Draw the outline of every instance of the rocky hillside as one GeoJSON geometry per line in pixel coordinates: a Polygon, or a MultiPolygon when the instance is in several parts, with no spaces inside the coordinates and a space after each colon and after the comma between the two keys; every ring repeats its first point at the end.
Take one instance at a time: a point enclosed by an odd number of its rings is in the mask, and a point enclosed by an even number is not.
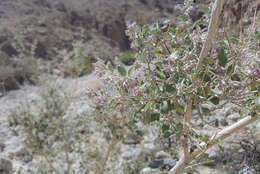
{"type": "Polygon", "coordinates": [[[90,0],[86,1],[80,0],[75,1],[63,0],[52,1],[50,0],[2,0],[0,3],[0,20],[1,24],[0,31],[0,43],[1,57],[11,57],[19,54],[18,43],[23,45],[27,50],[33,49],[37,58],[52,59],[57,55],[59,51],[64,49],[71,50],[73,41],[82,40],[100,57],[112,57],[118,53],[118,49],[124,51],[130,48],[130,43],[125,33],[126,25],[126,21],[137,21],[140,23],[146,23],[158,20],[159,18],[174,16],[178,12],[175,8],[176,4],[181,3],[183,0],[172,1],[168,0],[159,1],[155,0],[152,1],[142,0],[122,1],[114,0],[107,1],[103,0],[90,0]]]}
{"type": "Polygon", "coordinates": [[[18,87],[26,79],[28,79],[27,70],[30,70],[29,77],[36,72],[40,74],[47,71],[62,76],[72,76],[73,72],[77,76],[91,72],[94,68],[89,64],[97,58],[112,60],[116,56],[130,48],[130,42],[125,33],[127,21],[131,22],[136,21],[141,24],[153,22],[168,17],[174,20],[176,15],[180,13],[176,5],[183,2],[183,0],[173,1],[168,0],[158,1],[134,0],[130,1],[112,0],[108,1],[104,0],[79,0],[75,1],[63,0],[58,0],[54,1],[48,0],[1,0],[0,3],[0,88],[0,94],[7,90],[20,88],[18,87]],[[74,50],[75,45],[79,40],[85,55],[77,62],[73,64],[69,53],[74,50]],[[31,65],[34,65],[33,61],[21,63],[27,66],[26,67],[18,65],[14,58],[21,58],[19,57],[34,58],[40,60],[40,66],[32,71],[31,65]],[[25,69],[26,74],[22,73],[25,69]],[[82,73],[83,69],[86,72],[82,73]]]}
{"type": "MultiPolygon", "coordinates": [[[[92,62],[99,58],[113,61],[115,57],[130,49],[130,41],[125,32],[129,23],[136,22],[140,24],[145,24],[167,19],[174,23],[177,22],[176,18],[183,14],[187,15],[192,24],[197,20],[201,18],[211,10],[206,6],[213,1],[206,0],[194,1],[192,8],[187,9],[183,8],[184,0],[106,0],[79,0],[75,1],[65,0],[0,0],[0,7],[0,88],[3,88],[1,84],[4,84],[4,91],[10,89],[17,89],[19,84],[35,73],[30,66],[22,67],[17,66],[17,64],[31,65],[36,63],[21,63],[13,62],[14,58],[20,58],[21,54],[25,57],[36,58],[44,61],[40,61],[41,68],[61,76],[72,76],[74,72],[78,77],[87,74],[93,70],[92,62]],[[75,43],[80,42],[85,55],[74,66],[69,53],[75,48],[75,43]],[[50,65],[46,69],[46,64],[50,65]],[[53,60],[47,62],[44,60],[53,60]]],[[[249,24],[255,11],[259,12],[260,6],[259,0],[247,0],[245,1],[228,1],[225,5],[223,14],[222,27],[228,27],[237,24],[249,24]]],[[[37,73],[42,73],[37,67],[37,73]]],[[[130,56],[126,55],[127,62],[130,56]]]]}
{"type": "MultiPolygon", "coordinates": [[[[126,25],[126,21],[136,21],[142,24],[153,22],[163,18],[168,18],[174,21],[175,17],[181,14],[181,10],[176,5],[183,4],[184,0],[105,0],[79,0],[75,1],[65,0],[58,0],[54,1],[48,0],[0,0],[0,42],[1,58],[16,56],[19,52],[17,43],[24,45],[25,49],[33,49],[37,58],[52,59],[57,55],[59,51],[64,49],[71,50],[73,42],[79,40],[86,42],[86,46],[94,52],[100,57],[105,58],[115,56],[119,51],[124,51],[130,48],[130,43],[125,33],[126,25]]],[[[251,8],[258,2],[255,0],[249,0],[247,1],[231,1],[227,3],[224,16],[233,16],[224,20],[227,25],[234,22],[238,23],[245,13],[253,13],[254,8],[251,8]]],[[[192,12],[192,19],[197,19],[197,17],[201,17],[204,13],[192,12]]],[[[197,3],[208,3],[208,0],[194,1],[197,3]]]]}

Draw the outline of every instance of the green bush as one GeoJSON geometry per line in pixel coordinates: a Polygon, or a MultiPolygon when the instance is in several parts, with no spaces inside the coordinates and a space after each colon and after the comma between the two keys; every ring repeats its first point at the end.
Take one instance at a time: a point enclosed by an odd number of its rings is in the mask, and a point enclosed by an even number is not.
{"type": "Polygon", "coordinates": [[[128,65],[132,65],[133,64],[135,60],[135,56],[133,52],[134,51],[128,50],[130,51],[127,51],[123,53],[121,53],[123,54],[119,56],[119,59],[123,64],[128,65]]]}
{"type": "Polygon", "coordinates": [[[82,42],[78,42],[73,45],[74,46],[73,50],[69,53],[69,55],[68,59],[64,60],[64,64],[65,64],[63,71],[65,76],[76,77],[78,77],[89,74],[94,70],[93,62],[95,62],[95,58],[84,46],[82,42]]]}
{"type": "MultiPolygon", "coordinates": [[[[159,125],[162,136],[166,138],[173,138],[178,146],[175,150],[183,149],[183,156],[174,156],[179,160],[175,167],[171,170],[170,174],[179,174],[188,166],[187,163],[191,163],[212,146],[221,141],[232,133],[231,131],[236,127],[236,131],[242,128],[246,125],[258,119],[260,111],[260,104],[259,100],[260,88],[260,72],[257,57],[260,51],[256,48],[260,41],[257,37],[258,33],[256,29],[258,24],[255,20],[248,30],[241,34],[239,39],[225,33],[226,37],[220,38],[215,37],[223,32],[218,27],[218,21],[211,22],[208,33],[206,33],[198,27],[194,29],[189,22],[182,18],[178,26],[173,27],[169,24],[165,23],[156,23],[153,25],[141,27],[133,24],[127,32],[132,42],[134,49],[138,51],[138,56],[133,66],[127,69],[120,65],[114,69],[111,65],[105,66],[102,61],[98,62],[96,73],[105,80],[108,87],[91,95],[96,103],[96,108],[94,117],[103,120],[104,127],[109,127],[113,137],[120,139],[128,129],[132,129],[136,127],[136,123],[141,122],[145,124],[159,125]],[[202,129],[194,124],[200,120],[204,125],[213,126],[205,120],[207,116],[215,120],[218,111],[225,108],[228,104],[232,104],[232,112],[240,114],[242,119],[239,125],[231,125],[227,128],[220,131],[210,137],[205,136],[201,133],[202,129]],[[194,118],[192,113],[196,110],[198,117],[194,118]],[[250,59],[246,58],[251,55],[250,59]]],[[[218,15],[214,14],[211,20],[218,20],[218,15]]],[[[208,23],[201,20],[202,23],[208,23]]]]}

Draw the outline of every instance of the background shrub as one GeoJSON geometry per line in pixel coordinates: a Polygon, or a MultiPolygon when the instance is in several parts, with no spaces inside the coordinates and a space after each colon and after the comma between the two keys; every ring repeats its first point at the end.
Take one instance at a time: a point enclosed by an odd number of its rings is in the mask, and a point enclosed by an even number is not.
{"type": "Polygon", "coordinates": [[[83,43],[79,41],[73,44],[73,50],[70,52],[66,54],[68,55],[63,54],[62,61],[60,65],[59,64],[59,69],[63,72],[65,77],[78,77],[89,74],[94,70],[93,62],[95,62],[95,58],[93,54],[88,50],[85,48],[83,43]]]}
{"type": "Polygon", "coordinates": [[[12,58],[14,59],[0,61],[0,85],[1,85],[0,89],[2,93],[8,91],[8,90],[17,89],[25,82],[29,82],[31,84],[35,84],[37,80],[38,75],[39,75],[37,62],[38,61],[33,58],[16,58],[18,59],[12,58]]]}
{"type": "Polygon", "coordinates": [[[134,51],[128,50],[130,51],[127,51],[123,53],[119,56],[119,59],[123,64],[128,65],[132,65],[133,64],[135,60],[135,56],[133,52],[134,51]]]}

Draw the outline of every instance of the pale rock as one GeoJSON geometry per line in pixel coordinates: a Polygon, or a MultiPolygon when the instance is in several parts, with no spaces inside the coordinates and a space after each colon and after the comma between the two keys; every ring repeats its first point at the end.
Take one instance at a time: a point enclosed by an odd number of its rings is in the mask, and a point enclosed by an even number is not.
{"type": "Polygon", "coordinates": [[[221,118],[220,120],[220,124],[223,126],[228,126],[229,125],[226,118],[221,118]]]}
{"type": "Polygon", "coordinates": [[[3,152],[5,147],[5,144],[2,142],[0,142],[0,152],[3,152]]]}
{"type": "Polygon", "coordinates": [[[159,172],[159,170],[157,169],[152,169],[148,167],[146,168],[144,168],[141,172],[141,174],[154,174],[159,172]]]}
{"type": "Polygon", "coordinates": [[[248,167],[245,167],[241,169],[238,173],[239,174],[254,174],[255,173],[254,170],[248,167]]]}
{"type": "Polygon", "coordinates": [[[142,151],[142,149],[140,148],[136,148],[132,149],[129,149],[124,152],[123,151],[122,157],[125,159],[133,159],[137,158],[141,155],[142,151]]]}
{"type": "Polygon", "coordinates": [[[7,174],[11,174],[13,169],[13,167],[12,162],[6,159],[1,158],[0,161],[0,171],[3,171],[7,173],[7,174]]]}
{"type": "Polygon", "coordinates": [[[240,115],[238,113],[234,113],[234,114],[229,115],[227,118],[231,120],[236,121],[239,119],[240,119],[240,115]]]}
{"type": "Polygon", "coordinates": [[[157,159],[161,159],[170,158],[171,156],[171,155],[163,151],[158,151],[160,152],[157,152],[155,156],[157,159]]]}
{"type": "Polygon", "coordinates": [[[21,147],[21,148],[17,150],[14,154],[16,156],[24,156],[29,154],[28,150],[24,147],[21,147]]]}
{"type": "Polygon", "coordinates": [[[151,168],[159,168],[163,166],[164,162],[164,160],[160,159],[156,159],[158,160],[155,160],[151,162],[150,162],[148,166],[151,168]]]}
{"type": "Polygon", "coordinates": [[[150,168],[145,168],[140,172],[143,174],[147,174],[151,173],[152,169],[150,168]]]}
{"type": "Polygon", "coordinates": [[[151,162],[150,162],[148,166],[151,168],[158,168],[169,169],[175,166],[177,162],[171,158],[167,158],[165,159],[157,159],[151,162]]]}
{"type": "Polygon", "coordinates": [[[217,158],[217,153],[213,150],[208,150],[207,154],[208,154],[209,159],[212,159],[213,160],[217,158]]]}
{"type": "Polygon", "coordinates": [[[177,162],[177,161],[171,158],[166,158],[168,159],[164,159],[164,168],[168,168],[169,169],[175,166],[177,162]]]}
{"type": "Polygon", "coordinates": [[[151,151],[157,151],[158,150],[158,146],[157,146],[153,143],[146,143],[148,144],[144,144],[143,147],[148,150],[151,151]]]}

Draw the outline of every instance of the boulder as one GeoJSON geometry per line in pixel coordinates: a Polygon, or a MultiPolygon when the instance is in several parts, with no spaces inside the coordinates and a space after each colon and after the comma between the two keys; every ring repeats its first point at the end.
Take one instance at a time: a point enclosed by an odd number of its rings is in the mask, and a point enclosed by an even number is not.
{"type": "Polygon", "coordinates": [[[13,167],[12,162],[6,159],[2,158],[0,160],[0,174],[2,170],[3,173],[11,174],[13,169],[13,167]]]}
{"type": "Polygon", "coordinates": [[[160,151],[156,153],[155,156],[157,159],[161,159],[170,158],[171,156],[171,155],[163,151],[160,151]]]}

